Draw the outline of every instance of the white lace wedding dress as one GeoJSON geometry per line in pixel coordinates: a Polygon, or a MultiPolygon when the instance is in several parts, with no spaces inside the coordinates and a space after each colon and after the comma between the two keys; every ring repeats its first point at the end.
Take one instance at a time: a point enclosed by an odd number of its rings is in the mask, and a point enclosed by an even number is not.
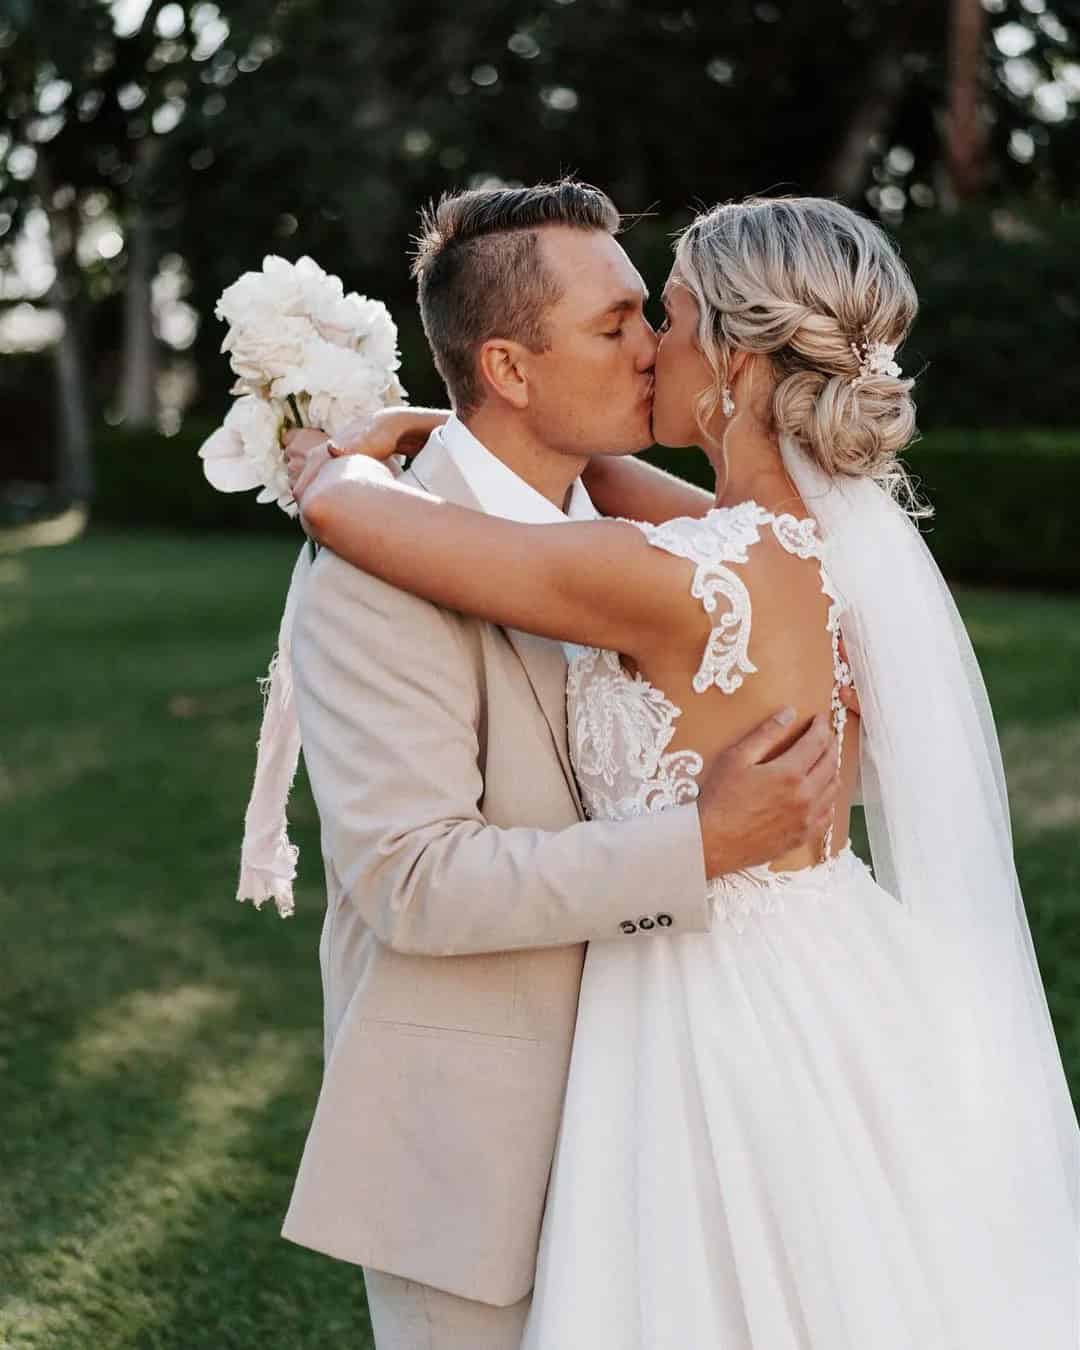
{"type": "MultiPolygon", "coordinates": [[[[980,1052],[940,947],[925,926],[885,891],[846,845],[815,867],[780,874],[760,866],[709,885],[716,915],[710,933],[637,935],[589,944],[563,1119],[554,1162],[525,1350],[1076,1350],[1076,1251],[1049,1250],[1024,1203],[1034,1177],[1016,1162],[1015,1139],[986,1114],[1010,1071],[980,1052]]],[[[618,819],[693,799],[703,760],[691,750],[667,752],[681,710],[641,676],[628,676],[614,653],[583,648],[569,665],[568,703],[571,750],[587,809],[594,818],[618,819]]],[[[733,568],[768,528],[788,551],[821,568],[834,644],[836,728],[844,729],[838,689],[846,673],[835,645],[844,614],[825,569],[813,521],[775,516],[750,502],[644,530],[651,543],[695,563],[693,589],[716,624],[693,688],[732,691],[750,677],[751,596],[733,568]]]]}

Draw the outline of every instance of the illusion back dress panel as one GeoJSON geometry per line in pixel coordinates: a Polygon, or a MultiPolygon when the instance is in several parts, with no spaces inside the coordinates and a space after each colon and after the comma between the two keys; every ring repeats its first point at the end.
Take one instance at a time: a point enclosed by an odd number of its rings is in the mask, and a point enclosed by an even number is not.
{"type": "MultiPolygon", "coordinates": [[[[585,647],[575,654],[568,672],[568,708],[571,753],[587,813],[594,819],[620,819],[695,800],[703,756],[693,749],[669,750],[682,709],[640,673],[630,675],[615,652],[585,647]]],[[[709,616],[713,625],[691,687],[700,695],[713,688],[732,695],[758,670],[748,655],[754,614],[750,590],[731,564],[744,564],[767,528],[786,552],[817,564],[822,590],[830,601],[826,625],[832,643],[833,677],[831,708],[838,770],[842,758],[847,714],[840,691],[852,678],[840,650],[843,603],[830,579],[815,520],[770,512],[752,500],[731,507],[715,508],[702,518],[683,517],[658,525],[631,521],[652,545],[695,564],[690,590],[709,616]]],[[[786,876],[763,865],[740,872],[740,878],[761,882],[761,904],[771,907],[786,876]]],[[[711,897],[723,913],[730,886],[725,878],[710,882],[711,897]]],[[[833,859],[833,825],[829,826],[823,845],[822,862],[833,859]]]]}

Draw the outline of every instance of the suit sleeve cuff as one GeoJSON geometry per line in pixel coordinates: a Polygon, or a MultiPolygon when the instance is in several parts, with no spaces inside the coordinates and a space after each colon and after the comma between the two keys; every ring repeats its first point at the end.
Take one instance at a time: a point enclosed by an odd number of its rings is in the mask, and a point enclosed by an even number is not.
{"type": "Polygon", "coordinates": [[[671,933],[708,930],[711,926],[713,910],[708,898],[700,820],[696,804],[686,804],[642,817],[622,828],[637,830],[632,861],[634,884],[632,892],[627,892],[619,927],[626,934],[662,929],[671,933]]]}

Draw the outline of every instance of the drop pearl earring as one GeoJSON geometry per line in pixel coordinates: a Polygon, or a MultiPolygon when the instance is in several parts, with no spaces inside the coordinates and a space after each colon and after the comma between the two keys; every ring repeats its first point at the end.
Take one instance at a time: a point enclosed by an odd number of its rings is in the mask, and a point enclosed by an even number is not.
{"type": "Polygon", "coordinates": [[[735,405],[730,386],[724,385],[722,391],[722,400],[721,404],[724,415],[729,418],[735,413],[735,405]]]}

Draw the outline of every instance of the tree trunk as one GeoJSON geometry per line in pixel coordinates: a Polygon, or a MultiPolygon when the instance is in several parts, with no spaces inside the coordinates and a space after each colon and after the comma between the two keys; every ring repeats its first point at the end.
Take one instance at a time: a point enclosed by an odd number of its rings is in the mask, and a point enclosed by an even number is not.
{"type": "Polygon", "coordinates": [[[866,183],[876,138],[888,131],[904,90],[904,74],[899,52],[890,47],[875,60],[867,79],[866,91],[849,124],[844,140],[826,170],[824,181],[824,193],[853,202],[862,191],[866,183]]]}
{"type": "Polygon", "coordinates": [[[944,128],[946,173],[943,206],[948,210],[979,195],[984,181],[986,130],[979,99],[983,43],[985,37],[986,17],[981,0],[950,0],[948,47],[948,104],[944,128]]]}
{"type": "MultiPolygon", "coordinates": [[[[83,353],[74,307],[66,297],[62,298],[54,294],[50,301],[61,313],[64,326],[62,335],[53,350],[57,394],[59,431],[56,484],[58,495],[67,504],[86,504],[92,500],[94,489],[94,474],[83,353]]],[[[61,285],[53,290],[67,289],[61,285]]]]}
{"type": "Polygon", "coordinates": [[[905,92],[907,81],[904,58],[911,47],[916,29],[930,11],[936,11],[938,0],[906,0],[903,4],[893,7],[890,18],[883,22],[878,38],[879,55],[869,66],[863,95],[848,126],[847,132],[825,173],[824,192],[854,201],[864,189],[875,152],[875,139],[889,132],[905,92]]]}
{"type": "Polygon", "coordinates": [[[37,184],[41,204],[48,217],[55,278],[47,299],[63,320],[63,331],[52,351],[58,406],[55,486],[58,495],[66,504],[89,503],[93,496],[94,478],[85,361],[78,321],[77,298],[79,290],[76,272],[75,248],[79,223],[75,205],[57,209],[52,203],[52,183],[44,155],[39,148],[37,170],[37,184]]]}
{"type": "Polygon", "coordinates": [[[147,184],[153,158],[153,142],[144,139],[140,144],[134,180],[127,241],[128,254],[125,284],[124,337],[121,406],[125,423],[130,426],[143,426],[153,422],[157,411],[156,390],[157,352],[153,326],[152,301],[152,283],[155,263],[152,219],[146,199],[147,184]]]}

